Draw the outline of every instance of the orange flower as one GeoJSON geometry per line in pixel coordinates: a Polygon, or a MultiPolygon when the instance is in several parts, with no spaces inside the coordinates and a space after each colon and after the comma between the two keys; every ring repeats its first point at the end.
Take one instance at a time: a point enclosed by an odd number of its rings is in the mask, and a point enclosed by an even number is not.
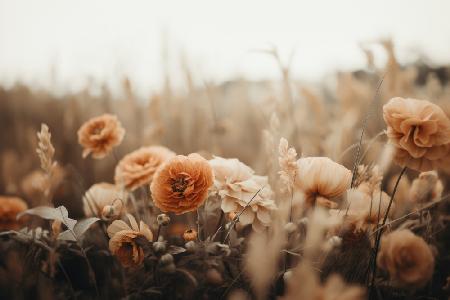
{"type": "Polygon", "coordinates": [[[175,153],[163,146],[150,146],[146,147],[142,147],[126,155],[117,165],[115,171],[115,180],[116,184],[124,187],[129,190],[134,190],[139,187],[151,182],[156,171],[161,164],[171,157],[175,156],[175,153]]]}
{"type": "Polygon", "coordinates": [[[183,234],[183,239],[186,241],[193,241],[197,239],[197,231],[193,229],[190,229],[186,230],[183,234]]]}
{"type": "Polygon", "coordinates": [[[396,152],[394,158],[397,163],[402,166],[406,166],[419,171],[427,171],[439,168],[450,168],[450,120],[440,107],[426,100],[406,99],[398,97],[390,100],[387,104],[383,106],[383,116],[387,126],[387,135],[390,141],[396,148],[396,152]]]}
{"type": "Polygon", "coordinates": [[[16,216],[21,212],[27,210],[27,204],[21,199],[16,197],[0,196],[0,230],[16,230],[20,228],[20,222],[16,220],[16,216]]]}
{"type": "Polygon", "coordinates": [[[123,221],[119,220],[114,221],[107,229],[108,234],[110,238],[109,244],[109,248],[112,254],[116,256],[123,266],[128,267],[141,265],[144,259],[144,253],[143,249],[137,241],[139,238],[149,241],[153,241],[153,235],[148,226],[140,220],[139,227],[133,215],[127,214],[131,227],[123,221]]]}
{"type": "Polygon", "coordinates": [[[78,131],[78,140],[84,149],[82,155],[84,159],[91,153],[93,158],[100,159],[106,156],[111,151],[113,147],[117,146],[122,142],[125,132],[121,124],[118,120],[116,116],[108,114],[104,114],[102,115],[91,119],[83,124],[78,131]]]}
{"type": "Polygon", "coordinates": [[[297,171],[295,183],[298,188],[303,191],[306,197],[306,203],[312,205],[315,203],[330,208],[338,207],[336,203],[329,199],[340,196],[350,187],[351,179],[352,175],[350,170],[326,157],[307,157],[305,158],[300,158],[297,162],[298,169],[297,171]]]}
{"type": "Polygon", "coordinates": [[[213,185],[213,175],[212,170],[207,160],[195,153],[185,156],[179,155],[172,158],[160,167],[156,173],[150,187],[154,203],[159,208],[164,212],[173,212],[177,214],[182,214],[196,209],[203,204],[208,194],[208,189],[213,185]]]}
{"type": "Polygon", "coordinates": [[[393,232],[383,237],[377,262],[378,266],[382,269],[387,270],[392,278],[401,284],[422,287],[431,279],[434,268],[434,258],[430,248],[426,242],[422,238],[415,235],[409,230],[404,229],[393,232]]]}

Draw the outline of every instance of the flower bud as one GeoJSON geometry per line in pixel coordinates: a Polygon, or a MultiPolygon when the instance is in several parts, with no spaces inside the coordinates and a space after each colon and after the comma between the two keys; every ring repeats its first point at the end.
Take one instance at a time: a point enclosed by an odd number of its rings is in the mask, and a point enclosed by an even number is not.
{"type": "Polygon", "coordinates": [[[195,242],[194,241],[190,241],[186,243],[185,246],[186,250],[190,252],[195,252],[195,251],[197,248],[197,246],[195,242]]]}
{"type": "Polygon", "coordinates": [[[172,255],[170,254],[165,254],[161,256],[160,261],[160,265],[162,266],[166,266],[170,264],[173,264],[174,259],[172,255]]]}
{"type": "Polygon", "coordinates": [[[153,248],[156,253],[161,253],[165,251],[166,249],[166,243],[161,241],[158,241],[153,243],[153,248]]]}
{"type": "Polygon", "coordinates": [[[159,214],[157,217],[157,219],[158,225],[163,226],[167,226],[170,222],[170,217],[166,214],[162,213],[164,214],[159,214]]]}
{"type": "Polygon", "coordinates": [[[189,229],[187,230],[183,233],[183,237],[185,241],[193,241],[197,239],[197,231],[193,229],[189,229]]]}

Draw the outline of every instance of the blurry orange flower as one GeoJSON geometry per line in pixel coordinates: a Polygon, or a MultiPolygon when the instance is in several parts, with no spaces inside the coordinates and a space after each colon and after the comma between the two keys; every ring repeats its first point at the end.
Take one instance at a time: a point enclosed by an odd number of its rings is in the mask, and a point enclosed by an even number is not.
{"type": "Polygon", "coordinates": [[[350,170],[326,157],[307,157],[305,158],[300,158],[297,162],[297,166],[298,168],[296,176],[295,184],[300,190],[304,192],[307,204],[312,205],[316,204],[330,208],[334,208],[338,205],[330,199],[343,194],[350,186],[352,174],[350,170]]]}
{"type": "Polygon", "coordinates": [[[172,212],[180,214],[195,210],[203,204],[208,194],[208,189],[213,185],[213,175],[212,170],[207,160],[195,153],[185,156],[179,155],[170,159],[158,169],[151,184],[151,191],[154,203],[159,208],[164,212],[172,212]]]}
{"type": "Polygon", "coordinates": [[[106,156],[111,151],[113,147],[118,146],[122,141],[125,133],[124,129],[116,116],[109,114],[103,114],[103,115],[93,118],[83,124],[78,131],[78,141],[84,148],[82,156],[84,158],[91,154],[93,158],[100,159],[106,156]]]}
{"type": "Polygon", "coordinates": [[[119,220],[114,221],[107,229],[108,234],[110,238],[109,244],[109,248],[112,254],[116,256],[123,266],[128,267],[140,265],[144,259],[144,251],[137,241],[137,239],[142,238],[152,242],[153,238],[153,235],[148,226],[140,220],[139,227],[133,215],[127,214],[131,227],[123,221],[119,220]]]}
{"type": "Polygon", "coordinates": [[[193,241],[197,239],[197,231],[193,229],[190,229],[186,230],[183,234],[183,239],[186,241],[193,241]]]}
{"type": "Polygon", "coordinates": [[[21,212],[26,210],[28,208],[26,203],[21,199],[16,197],[0,196],[0,230],[16,230],[20,228],[20,222],[16,220],[16,216],[21,212]]]}
{"type": "Polygon", "coordinates": [[[117,218],[125,213],[125,206],[127,199],[125,193],[121,192],[115,185],[108,183],[103,182],[92,185],[86,192],[83,198],[83,206],[85,214],[88,217],[96,216],[105,220],[109,220],[117,218]]]}
{"type": "Polygon", "coordinates": [[[434,258],[430,248],[426,242],[422,238],[415,235],[410,231],[405,229],[392,232],[383,237],[378,258],[377,263],[380,268],[388,271],[391,277],[403,285],[412,285],[422,287],[431,279],[434,268],[434,258]]]}
{"type": "Polygon", "coordinates": [[[151,182],[156,171],[160,165],[168,159],[174,157],[175,153],[163,146],[149,146],[147,147],[142,147],[130,153],[123,157],[116,167],[115,172],[115,181],[117,185],[122,186],[129,190],[134,190],[139,187],[151,182]]]}
{"type": "Polygon", "coordinates": [[[442,167],[446,168],[450,167],[450,120],[439,106],[425,100],[407,99],[397,97],[391,99],[387,104],[383,106],[383,116],[387,126],[387,135],[391,143],[396,147],[395,160],[400,166],[406,166],[419,171],[428,171],[442,167]]]}

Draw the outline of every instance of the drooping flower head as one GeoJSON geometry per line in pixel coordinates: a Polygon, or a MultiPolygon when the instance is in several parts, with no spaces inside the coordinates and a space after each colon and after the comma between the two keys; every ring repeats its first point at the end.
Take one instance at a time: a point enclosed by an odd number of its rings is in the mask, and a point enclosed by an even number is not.
{"type": "Polygon", "coordinates": [[[24,211],[28,208],[27,204],[21,199],[16,197],[4,196],[0,196],[0,230],[16,230],[20,228],[20,222],[15,218],[18,214],[24,211]]]}
{"type": "Polygon", "coordinates": [[[124,192],[120,191],[118,187],[112,184],[103,182],[95,184],[88,189],[83,197],[83,206],[85,214],[88,218],[93,216],[101,218],[105,220],[109,220],[117,218],[125,213],[126,209],[126,205],[127,198],[124,192]]]}
{"type": "Polygon", "coordinates": [[[150,187],[154,204],[164,212],[173,212],[177,214],[182,214],[190,211],[194,211],[203,204],[206,199],[208,194],[208,189],[213,185],[213,175],[212,170],[207,160],[195,153],[186,156],[178,155],[167,160],[156,172],[150,187]]]}
{"type": "Polygon", "coordinates": [[[83,124],[78,131],[78,143],[84,147],[82,155],[84,159],[91,153],[93,158],[100,159],[106,156],[113,148],[121,143],[125,134],[125,131],[117,117],[110,114],[103,114],[103,115],[93,118],[83,124]]]}
{"type": "Polygon", "coordinates": [[[306,204],[311,205],[317,204],[326,207],[333,208],[337,206],[336,202],[331,201],[332,198],[340,196],[350,187],[351,179],[352,175],[350,170],[326,157],[307,157],[305,158],[300,158],[297,162],[298,169],[295,184],[305,195],[306,204]]]}
{"type": "Polygon", "coordinates": [[[390,141],[396,148],[396,152],[394,158],[397,163],[402,166],[406,166],[419,171],[427,171],[440,168],[450,168],[450,120],[440,107],[428,101],[408,98],[403,98],[397,97],[391,99],[387,104],[383,106],[383,116],[387,126],[387,135],[390,141]]]}
{"type": "Polygon", "coordinates": [[[391,278],[397,281],[401,285],[406,285],[422,287],[431,279],[434,268],[434,258],[430,248],[426,242],[422,238],[415,235],[409,230],[404,229],[391,232],[382,238],[380,250],[377,261],[378,266],[382,269],[387,270],[391,278]]]}
{"type": "Polygon", "coordinates": [[[128,154],[122,158],[116,167],[115,172],[115,180],[116,184],[123,187],[128,190],[134,190],[141,186],[151,183],[154,175],[159,166],[167,160],[175,156],[175,153],[163,146],[149,146],[147,147],[142,147],[128,154]]]}
{"type": "Polygon", "coordinates": [[[128,267],[137,266],[143,263],[144,257],[144,251],[137,239],[145,239],[148,241],[153,241],[153,235],[147,224],[140,221],[139,227],[135,219],[132,215],[128,214],[127,215],[131,226],[121,220],[114,221],[107,229],[108,234],[110,238],[109,244],[109,248],[112,254],[116,256],[123,266],[128,267]]]}
{"type": "Polygon", "coordinates": [[[277,208],[273,199],[273,193],[269,184],[267,176],[262,176],[254,175],[254,171],[249,167],[236,159],[226,159],[219,157],[215,157],[209,162],[214,172],[214,190],[222,199],[221,207],[224,212],[233,214],[242,212],[239,217],[240,224],[245,225],[252,224],[252,228],[256,231],[261,231],[271,224],[271,212],[277,208]],[[248,205],[244,211],[243,209],[248,205]]]}

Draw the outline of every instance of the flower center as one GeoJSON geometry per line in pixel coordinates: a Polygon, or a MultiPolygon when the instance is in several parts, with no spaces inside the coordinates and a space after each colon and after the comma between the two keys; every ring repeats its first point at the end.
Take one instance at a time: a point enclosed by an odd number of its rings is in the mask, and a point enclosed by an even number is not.
{"type": "Polygon", "coordinates": [[[99,123],[97,124],[92,128],[91,132],[93,135],[97,135],[101,133],[104,128],[104,124],[103,123],[99,123]]]}
{"type": "Polygon", "coordinates": [[[183,193],[186,189],[188,185],[188,181],[183,177],[175,179],[173,183],[172,184],[172,191],[178,193],[183,193]]]}

